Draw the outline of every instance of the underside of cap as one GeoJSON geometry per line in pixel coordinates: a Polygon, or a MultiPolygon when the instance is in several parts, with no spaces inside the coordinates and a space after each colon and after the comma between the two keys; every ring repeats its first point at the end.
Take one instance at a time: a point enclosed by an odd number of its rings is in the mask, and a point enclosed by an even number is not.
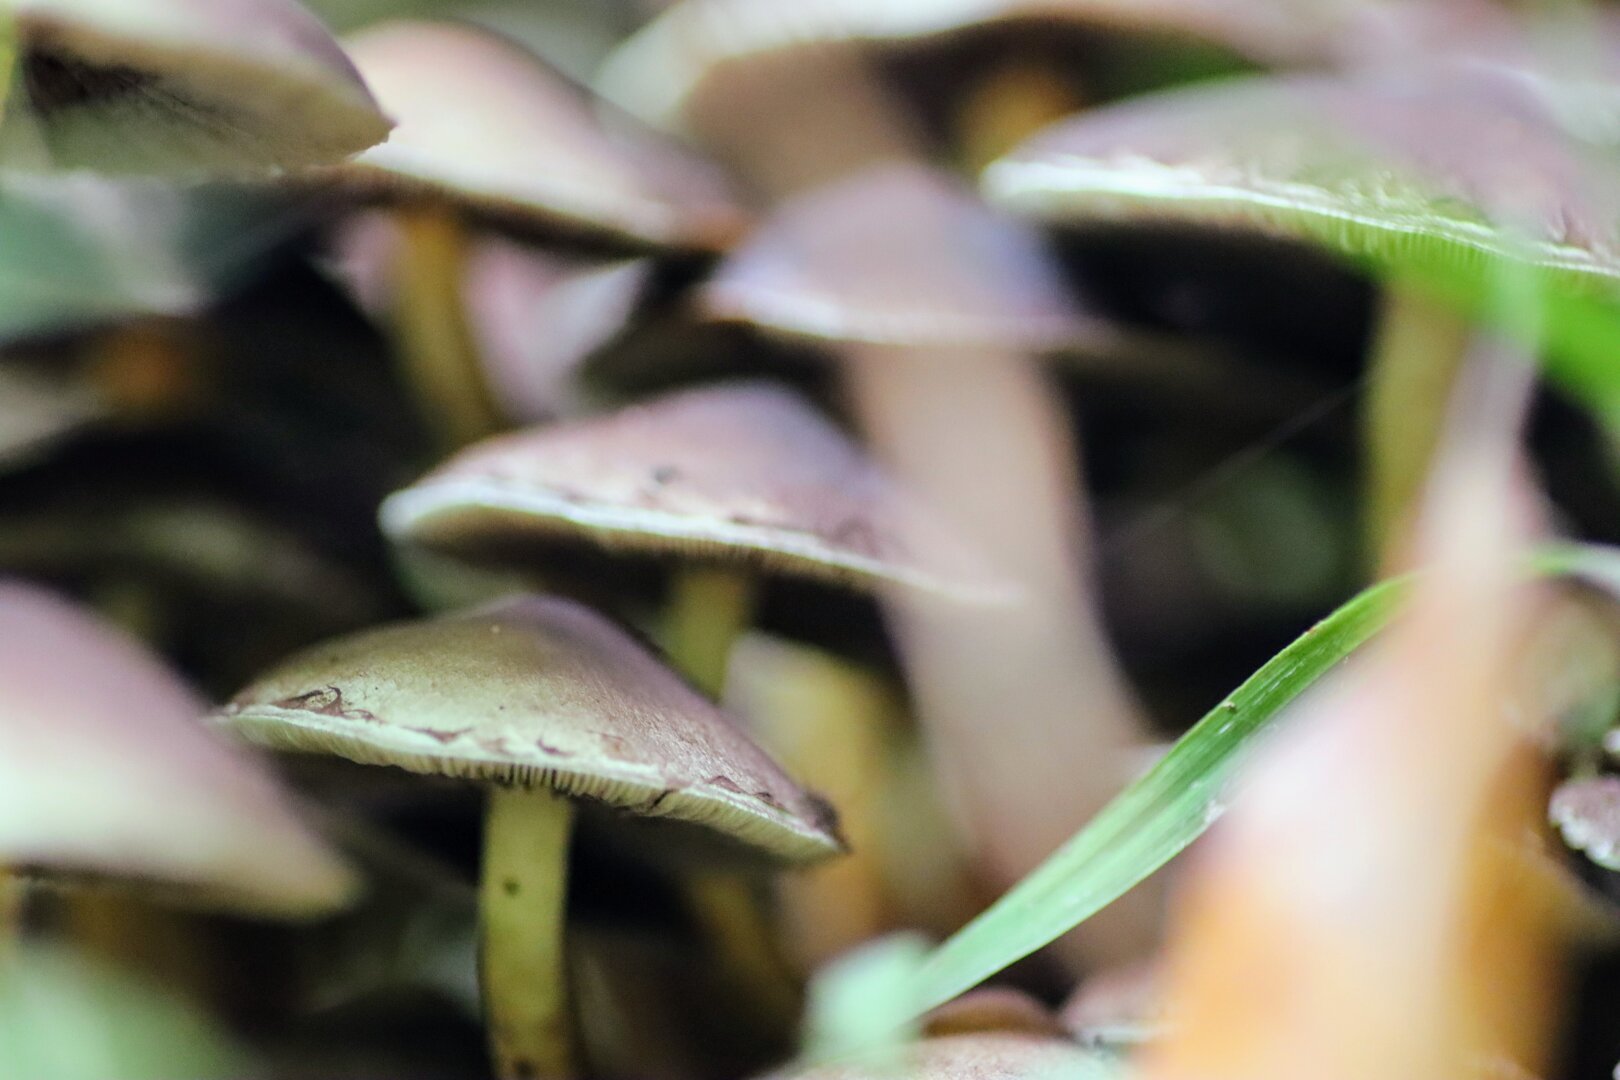
{"type": "Polygon", "coordinates": [[[390,126],[340,49],[308,11],[289,0],[22,0],[14,6],[18,53],[10,97],[0,124],[0,161],[10,168],[35,170],[88,169],[114,174],[239,175],[333,163],[382,141],[390,126]]]}
{"type": "Polygon", "coordinates": [[[631,816],[666,817],[708,828],[770,860],[796,863],[826,857],[842,849],[830,813],[821,802],[798,787],[723,714],[623,632],[589,609],[556,598],[520,597],[473,612],[437,620],[399,624],[343,638],[295,656],[253,683],[216,715],[216,722],[253,743],[280,751],[334,754],[357,762],[497,784],[544,788],[606,805],[631,816]]]}
{"type": "MultiPolygon", "coordinates": [[[[1313,244],[1387,271],[1455,275],[1471,283],[1502,262],[1534,267],[1568,289],[1613,292],[1620,284],[1620,170],[1603,150],[1574,137],[1561,123],[1545,81],[1499,70],[1453,66],[1416,74],[1252,79],[1220,88],[1177,91],[1090,113],[1047,130],[986,171],[985,187],[992,200],[1013,211],[1066,227],[1165,222],[1198,229],[1240,231],[1313,244]]],[[[1620,97],[1593,103],[1615,113],[1620,97]]]]}
{"type": "Polygon", "coordinates": [[[475,560],[543,564],[547,548],[576,542],[614,552],[676,560],[735,564],[777,575],[822,581],[867,590],[895,584],[971,603],[1008,603],[1011,593],[944,525],[864,454],[851,440],[796,395],[769,383],[737,383],[678,393],[607,415],[498,438],[476,445],[384,503],[380,519],[388,535],[475,560]]]}

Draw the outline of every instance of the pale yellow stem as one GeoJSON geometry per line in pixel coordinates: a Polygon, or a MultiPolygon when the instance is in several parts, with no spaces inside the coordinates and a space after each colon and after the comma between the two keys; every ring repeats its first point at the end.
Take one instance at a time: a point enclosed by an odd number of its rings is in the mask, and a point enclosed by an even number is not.
{"type": "Polygon", "coordinates": [[[967,173],[974,175],[1048,124],[1083,108],[1085,104],[1068,81],[1052,68],[1020,59],[997,68],[970,89],[957,114],[957,156],[967,173]]]}
{"type": "Polygon", "coordinates": [[[395,325],[399,349],[411,384],[431,424],[450,447],[460,447],[494,432],[500,425],[485,379],[463,297],[467,241],[465,231],[453,212],[443,207],[423,206],[398,213],[402,241],[397,267],[395,325]]]}
{"type": "Polygon", "coordinates": [[[573,1033],[566,983],[566,961],[563,945],[568,851],[573,815],[572,802],[547,791],[495,788],[489,794],[480,896],[481,933],[480,978],[493,1061],[499,1080],[565,1080],[575,1074],[573,1033]]]}
{"type": "Polygon", "coordinates": [[[717,698],[723,690],[732,647],[749,624],[753,614],[756,589],[753,575],[746,571],[715,566],[692,566],[676,571],[666,608],[663,644],[673,666],[704,693],[717,698]]]}

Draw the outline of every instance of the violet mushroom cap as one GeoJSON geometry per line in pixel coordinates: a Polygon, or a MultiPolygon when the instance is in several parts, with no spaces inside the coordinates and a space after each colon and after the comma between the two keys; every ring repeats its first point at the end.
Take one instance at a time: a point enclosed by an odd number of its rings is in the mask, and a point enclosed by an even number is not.
{"type": "Polygon", "coordinates": [[[10,168],[91,169],[113,173],[235,174],[331,163],[378,143],[390,127],[345,55],[316,18],[295,0],[13,0],[10,6],[17,52],[13,83],[0,126],[0,161],[10,168]]]}
{"type": "Polygon", "coordinates": [[[384,501],[380,519],[389,536],[461,554],[579,541],[613,551],[696,561],[757,564],[767,572],[868,589],[891,583],[970,602],[1006,603],[1010,593],[929,513],[864,455],[852,441],[795,394],[770,384],[741,383],[681,392],[611,414],[490,439],[467,449],[434,472],[384,501]]]}
{"type": "MultiPolygon", "coordinates": [[[[1489,65],[1456,63],[1421,72],[1381,72],[1353,78],[1261,77],[1211,89],[1155,95],[1054,125],[987,169],[983,184],[992,201],[1016,213],[1067,228],[1158,225],[1277,238],[1310,244],[1387,271],[1429,273],[1473,284],[1502,261],[1530,267],[1564,289],[1614,294],[1620,282],[1620,172],[1606,146],[1585,142],[1566,127],[1558,87],[1532,74],[1489,65]]],[[[1618,98],[1593,94],[1582,98],[1592,122],[1615,117],[1618,98]]]]}
{"type": "Polygon", "coordinates": [[[943,173],[916,164],[880,165],[786,201],[724,262],[699,295],[708,314],[798,338],[911,347],[959,348],[981,346],[1031,351],[1085,342],[1100,350],[1119,343],[1119,333],[1079,312],[1037,237],[1021,224],[997,214],[943,173]]]}
{"type": "Polygon", "coordinates": [[[683,822],[768,862],[811,862],[842,850],[831,809],[795,784],[720,711],[609,621],[578,603],[526,595],[452,617],[387,625],[304,650],[266,673],[215,714],[216,723],[258,746],[285,752],[331,754],[357,762],[507,786],[546,788],[634,816],[683,822]]]}
{"type": "Polygon", "coordinates": [[[32,586],[0,581],[0,685],[7,703],[0,715],[0,863],[30,879],[122,882],[189,904],[269,917],[303,918],[323,915],[346,904],[358,887],[354,876],[299,820],[267,772],[211,736],[201,723],[208,707],[139,645],[68,602],[32,586]]]}
{"type": "Polygon", "coordinates": [[[742,230],[745,220],[721,175],[706,163],[654,134],[604,120],[588,94],[515,44],[487,31],[445,23],[396,21],[369,29],[346,42],[358,66],[398,125],[387,141],[334,172],[332,178],[360,198],[391,203],[413,199],[446,201],[484,223],[524,234],[636,249],[719,250],[742,230]]]}

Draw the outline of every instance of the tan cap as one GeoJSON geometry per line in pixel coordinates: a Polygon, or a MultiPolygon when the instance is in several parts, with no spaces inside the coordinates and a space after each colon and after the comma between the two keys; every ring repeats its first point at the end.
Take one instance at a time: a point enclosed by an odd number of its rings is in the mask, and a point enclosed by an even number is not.
{"type": "Polygon", "coordinates": [[[713,249],[727,245],[746,223],[717,170],[650,133],[632,129],[632,120],[609,128],[587,93],[516,45],[489,32],[455,24],[400,21],[367,30],[346,43],[360,69],[398,126],[387,141],[338,171],[343,183],[363,196],[392,201],[414,194],[449,200],[488,223],[528,232],[648,248],[713,249]]]}
{"type": "Polygon", "coordinates": [[[297,819],[267,773],[214,739],[200,722],[208,707],[145,650],[87,613],[37,588],[0,582],[0,691],[7,704],[0,711],[0,863],[39,878],[116,879],[173,891],[182,901],[263,915],[301,918],[323,914],[344,904],[357,887],[352,875],[297,819]]]}
{"type": "Polygon", "coordinates": [[[1007,593],[945,529],[838,429],[789,390],[766,383],[736,383],[676,393],[617,413],[490,439],[462,452],[436,471],[385,501],[380,517],[388,535],[471,557],[487,551],[500,556],[570,540],[621,552],[708,561],[757,563],[769,572],[868,588],[890,582],[968,600],[1006,601],[1007,593]]]}
{"type": "Polygon", "coordinates": [[[334,754],[358,762],[506,785],[546,788],[634,815],[688,822],[737,842],[756,855],[783,863],[816,860],[842,850],[830,809],[795,784],[721,712],[622,631],[589,609],[565,600],[527,596],[447,618],[397,624],[339,639],[295,655],[247,687],[216,715],[220,725],[257,744],[281,751],[334,754]]]}
{"type": "Polygon", "coordinates": [[[1530,73],[1455,63],[1423,71],[1345,79],[1324,77],[1256,78],[1215,88],[1165,94],[1098,111],[1049,129],[988,169],[984,180],[991,199],[1018,213],[1069,226],[1164,223],[1301,240],[1381,266],[1473,276],[1503,260],[1534,266],[1573,288],[1612,290],[1620,276],[1620,171],[1602,140],[1591,142],[1564,126],[1574,116],[1602,126],[1620,118],[1620,98],[1595,94],[1565,99],[1557,85],[1530,73]]]}
{"type": "Polygon", "coordinates": [[[318,20],[294,0],[11,0],[19,52],[12,96],[0,125],[0,162],[11,168],[88,168],[111,173],[234,173],[331,163],[381,141],[390,127],[346,57],[318,20]]]}

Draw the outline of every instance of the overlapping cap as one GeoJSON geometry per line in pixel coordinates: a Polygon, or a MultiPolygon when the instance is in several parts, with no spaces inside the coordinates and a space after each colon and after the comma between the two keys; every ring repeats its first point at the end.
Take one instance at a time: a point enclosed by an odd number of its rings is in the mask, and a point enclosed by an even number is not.
{"type": "Polygon", "coordinates": [[[1612,292],[1620,273],[1620,167],[1613,158],[1616,104],[1611,95],[1584,93],[1525,71],[1479,64],[1444,64],[1423,72],[1369,74],[1356,78],[1304,77],[1254,79],[1216,89],[1178,91],[1098,111],[1052,127],[986,170],[985,187],[992,200],[1014,211],[1067,227],[1160,224],[1251,233],[1307,242],[1381,267],[1476,277],[1501,259],[1533,267],[1571,288],[1612,292]]]}
{"type": "Polygon", "coordinates": [[[487,223],[539,236],[560,236],[636,248],[717,249],[733,239],[746,222],[719,173],[702,161],[636,126],[627,116],[606,121],[589,95],[516,45],[490,32],[456,24],[398,21],[367,30],[346,42],[358,66],[398,125],[387,141],[340,170],[340,181],[359,194],[390,202],[414,196],[447,200],[487,223]]]}
{"type": "Polygon", "coordinates": [[[700,302],[713,317],[744,322],[783,334],[831,341],[906,346],[1042,349],[1087,342],[1101,349],[1117,342],[1119,333],[1079,312],[1038,239],[1021,224],[995,213],[951,178],[919,164],[880,165],[786,201],[721,266],[702,290],[700,302]]]}
{"type": "Polygon", "coordinates": [[[871,589],[886,582],[978,602],[1005,602],[1009,592],[930,514],[833,425],[794,393],[769,383],[740,383],[680,392],[617,413],[490,439],[458,454],[442,467],[383,503],[382,526],[392,536],[469,557],[492,556],[504,562],[562,540],[651,557],[756,564],[768,572],[871,589]]]}
{"type": "Polygon", "coordinates": [[[521,595],[478,610],[439,619],[391,625],[340,639],[294,655],[243,690],[216,716],[219,724],[259,745],[282,751],[332,754],[359,762],[486,782],[547,788],[635,816],[665,818],[698,826],[772,862],[804,862],[835,854],[842,848],[830,810],[791,780],[720,711],[616,626],[586,607],[556,598],[521,595]]]}
{"type": "Polygon", "coordinates": [[[6,703],[0,714],[0,863],[31,877],[120,881],[161,890],[186,903],[268,916],[305,917],[324,914],[348,901],[357,884],[347,868],[299,822],[267,773],[217,740],[201,725],[207,706],[137,644],[65,601],[31,586],[0,582],[0,688],[6,703]]]}
{"type": "Polygon", "coordinates": [[[318,20],[294,0],[12,0],[9,6],[17,48],[12,84],[0,125],[0,162],[11,168],[86,168],[109,173],[230,174],[331,163],[380,142],[390,127],[346,57],[318,20]]]}

